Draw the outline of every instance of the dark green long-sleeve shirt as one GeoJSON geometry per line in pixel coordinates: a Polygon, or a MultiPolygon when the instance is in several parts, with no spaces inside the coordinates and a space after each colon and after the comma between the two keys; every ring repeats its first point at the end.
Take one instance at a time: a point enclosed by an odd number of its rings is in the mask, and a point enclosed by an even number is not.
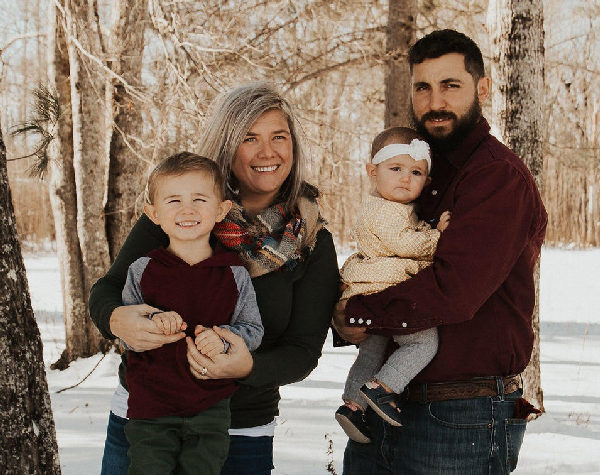
{"type": "MultiPolygon", "coordinates": [[[[241,386],[231,399],[232,428],[252,427],[269,423],[278,414],[279,386],[302,380],[316,367],[338,295],[338,272],[336,255],[331,234],[325,228],[318,233],[315,248],[306,259],[298,264],[293,270],[277,271],[252,279],[265,332],[262,343],[253,354],[254,364],[251,374],[239,382],[241,386]]],[[[114,339],[109,323],[110,317],[115,308],[122,305],[121,292],[125,283],[127,270],[130,264],[156,247],[168,245],[168,238],[158,225],[154,224],[143,214],[135,225],[110,269],[92,288],[89,304],[92,319],[105,338],[114,339]]],[[[125,360],[120,367],[121,383],[126,387],[124,379],[125,360]]]]}

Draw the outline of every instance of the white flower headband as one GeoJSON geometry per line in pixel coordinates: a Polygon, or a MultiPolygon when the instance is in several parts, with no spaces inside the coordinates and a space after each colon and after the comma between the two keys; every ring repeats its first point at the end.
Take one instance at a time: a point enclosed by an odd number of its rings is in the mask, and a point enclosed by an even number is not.
{"type": "Polygon", "coordinates": [[[387,145],[378,151],[372,159],[372,163],[376,165],[383,162],[388,159],[403,154],[408,154],[415,160],[426,160],[428,165],[428,173],[431,173],[432,162],[431,164],[430,147],[425,141],[418,139],[413,139],[410,144],[391,144],[387,145]]]}

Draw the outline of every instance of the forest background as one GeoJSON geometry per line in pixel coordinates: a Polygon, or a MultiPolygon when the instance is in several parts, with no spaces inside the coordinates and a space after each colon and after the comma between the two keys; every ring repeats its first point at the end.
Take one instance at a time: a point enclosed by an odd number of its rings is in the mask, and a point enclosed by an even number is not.
{"type": "MultiPolygon", "coordinates": [[[[54,367],[66,367],[70,361],[108,347],[88,322],[85,304],[90,285],[105,272],[140,210],[144,175],[156,161],[178,150],[195,151],[209,104],[218,93],[243,82],[265,79],[275,82],[298,111],[311,161],[311,181],[323,191],[322,207],[341,253],[353,248],[349,232],[367,184],[363,173],[371,138],[387,124],[402,121],[402,111],[389,106],[391,90],[406,100],[409,90],[401,80],[386,88],[395,73],[401,78],[407,43],[433,29],[450,27],[467,33],[480,44],[494,82],[512,58],[498,57],[500,17],[510,9],[519,20],[519,9],[542,10],[542,2],[448,0],[376,1],[287,1],[31,0],[0,0],[0,121],[7,151],[9,180],[20,241],[26,250],[56,247],[61,267],[67,348],[54,367]],[[411,32],[390,37],[391,9],[401,14],[411,13],[411,32]]],[[[531,24],[530,35],[543,45],[537,71],[542,73],[540,108],[522,103],[519,114],[533,116],[537,131],[533,138],[540,153],[535,171],[550,218],[546,245],[590,248],[600,243],[599,178],[600,87],[599,1],[543,1],[543,31],[531,24]]],[[[498,137],[503,137],[507,120],[490,102],[483,109],[498,137]]],[[[514,84],[508,83],[501,92],[509,98],[514,84]]],[[[516,41],[526,42],[527,28],[516,41]]],[[[393,31],[401,32],[405,25],[399,22],[393,31]]]]}
{"type": "MultiPolygon", "coordinates": [[[[266,79],[275,82],[298,110],[310,151],[312,180],[323,192],[323,210],[340,247],[351,245],[349,230],[367,183],[363,174],[372,137],[384,126],[385,101],[386,33],[388,1],[337,0],[333,1],[163,1],[151,0],[137,1],[93,0],[95,18],[88,24],[98,31],[83,33],[105,69],[99,71],[127,97],[123,105],[113,105],[113,118],[122,106],[139,114],[139,130],[123,139],[139,163],[129,187],[139,197],[144,175],[156,160],[178,150],[194,150],[210,102],[215,95],[243,82],[266,79]],[[138,77],[114,74],[114,65],[123,58],[123,45],[110,44],[111,34],[119,25],[118,2],[130,10],[137,4],[147,7],[127,28],[143,35],[138,77]]],[[[599,181],[600,142],[600,1],[548,0],[544,2],[545,74],[543,121],[543,197],[550,216],[546,245],[600,246],[600,200],[599,181]]],[[[0,0],[0,109],[19,234],[26,247],[54,241],[54,226],[48,193],[39,178],[29,174],[39,160],[37,156],[16,160],[35,151],[39,137],[34,134],[12,136],[10,132],[36,115],[33,90],[48,83],[48,0],[0,0]]],[[[421,0],[417,2],[417,37],[435,28],[453,28],[470,35],[481,47],[490,73],[490,38],[487,25],[488,2],[479,0],[421,0]]],[[[101,80],[92,85],[98,102],[104,101],[107,87],[101,80]]],[[[93,121],[103,121],[107,135],[115,123],[96,116],[93,121]]],[[[483,113],[493,123],[489,100],[483,113]]],[[[140,212],[138,198],[134,216],[140,212]]]]}

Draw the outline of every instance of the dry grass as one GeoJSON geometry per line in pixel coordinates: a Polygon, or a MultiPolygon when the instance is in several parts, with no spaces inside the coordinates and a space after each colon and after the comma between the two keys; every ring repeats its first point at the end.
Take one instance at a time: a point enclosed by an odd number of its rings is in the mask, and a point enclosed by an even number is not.
{"type": "Polygon", "coordinates": [[[10,162],[8,169],[9,178],[16,218],[17,229],[23,249],[26,251],[38,248],[45,243],[53,242],[55,238],[53,216],[49,198],[47,184],[40,179],[28,176],[26,163],[10,162]]]}

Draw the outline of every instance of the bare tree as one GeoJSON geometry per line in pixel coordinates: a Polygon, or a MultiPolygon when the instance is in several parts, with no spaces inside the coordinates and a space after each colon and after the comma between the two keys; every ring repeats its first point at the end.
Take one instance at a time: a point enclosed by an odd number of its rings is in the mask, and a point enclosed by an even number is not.
{"type": "MultiPolygon", "coordinates": [[[[106,225],[111,261],[115,257],[129,232],[135,217],[135,207],[136,199],[141,190],[143,174],[143,150],[140,145],[143,121],[142,110],[143,104],[126,90],[124,83],[111,78],[107,87],[107,103],[112,105],[114,123],[110,145],[109,160],[108,195],[106,202],[106,225]]],[[[112,7],[115,18],[111,40],[111,57],[115,59],[109,63],[109,67],[131,87],[141,88],[142,54],[144,47],[144,34],[148,19],[148,0],[114,0],[112,7]]]]}
{"type": "Polygon", "coordinates": [[[385,113],[384,124],[386,128],[392,126],[410,126],[410,70],[407,58],[407,53],[410,46],[415,39],[416,31],[417,0],[389,0],[388,19],[386,34],[386,65],[385,88],[385,113]]]}
{"type": "MultiPolygon", "coordinates": [[[[112,128],[108,121],[108,113],[105,97],[106,80],[104,73],[105,40],[100,30],[99,15],[96,2],[89,2],[85,0],[66,0],[65,5],[65,20],[70,71],[70,85],[73,138],[73,165],[77,194],[77,229],[83,265],[84,294],[88,295],[92,284],[106,272],[110,263],[104,209],[107,177],[108,153],[108,142],[112,128]]],[[[85,353],[78,356],[86,356],[98,352],[103,346],[103,338],[89,319],[85,326],[85,353]]]]}
{"type": "Polygon", "coordinates": [[[0,245],[2,252],[0,259],[0,360],[0,436],[2,440],[2,449],[0,453],[0,472],[7,474],[60,474],[60,469],[55,430],[43,359],[41,338],[33,313],[20,245],[17,235],[14,213],[6,166],[6,152],[0,127],[0,231],[0,245]]]}
{"type": "Polygon", "coordinates": [[[65,31],[60,13],[54,3],[50,1],[48,16],[48,63],[49,94],[44,99],[48,105],[54,104],[55,113],[50,115],[46,126],[47,132],[53,139],[48,146],[48,183],[55,227],[57,251],[60,268],[66,348],[60,358],[52,367],[60,369],[66,367],[70,361],[89,353],[87,333],[89,322],[87,307],[87,295],[85,290],[83,265],[77,229],[77,203],[73,157],[71,102],[68,53],[65,31]]]}
{"type": "MultiPolygon", "coordinates": [[[[489,5],[489,27],[492,39],[493,60],[492,65],[492,77],[495,84],[492,95],[493,112],[502,140],[522,158],[529,168],[540,190],[542,189],[543,143],[544,127],[543,123],[544,55],[543,3],[535,0],[490,0],[489,5]]],[[[540,378],[539,339],[539,259],[535,274],[536,298],[533,318],[534,346],[530,363],[523,375],[525,383],[525,395],[535,405],[543,411],[543,395],[540,378]]]]}

